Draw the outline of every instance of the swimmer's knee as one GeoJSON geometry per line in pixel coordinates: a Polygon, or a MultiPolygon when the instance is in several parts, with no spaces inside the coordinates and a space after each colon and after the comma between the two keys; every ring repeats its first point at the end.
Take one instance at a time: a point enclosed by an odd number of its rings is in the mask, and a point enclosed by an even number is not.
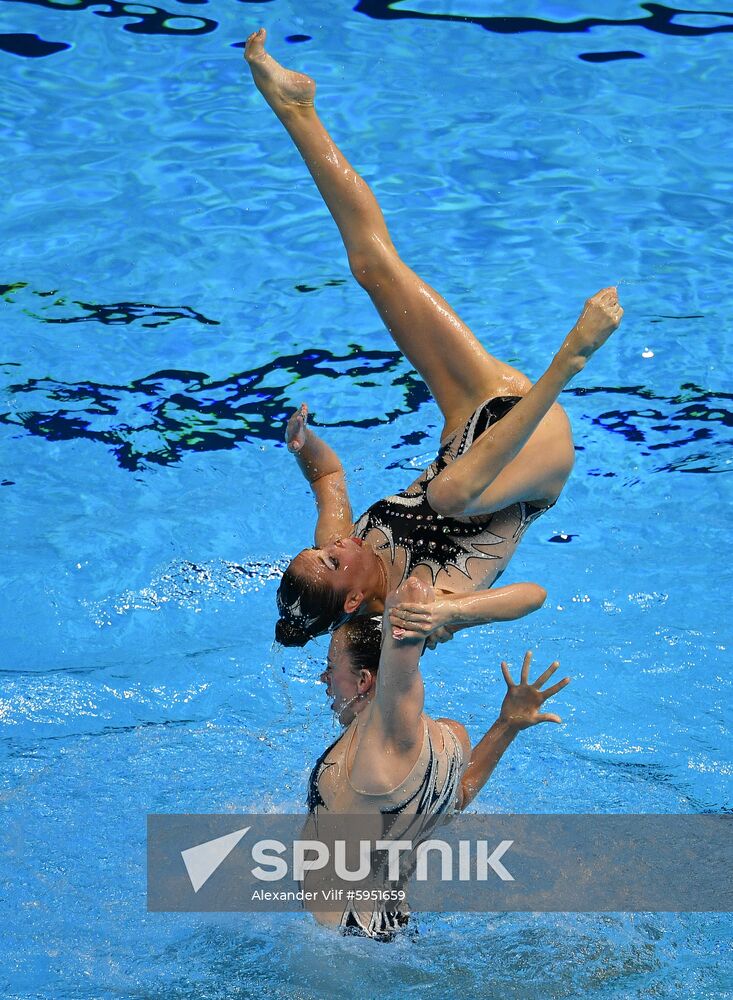
{"type": "Polygon", "coordinates": [[[457,495],[454,484],[447,482],[439,475],[429,483],[426,495],[430,506],[436,514],[446,517],[454,517],[462,515],[466,509],[465,499],[457,495]]]}

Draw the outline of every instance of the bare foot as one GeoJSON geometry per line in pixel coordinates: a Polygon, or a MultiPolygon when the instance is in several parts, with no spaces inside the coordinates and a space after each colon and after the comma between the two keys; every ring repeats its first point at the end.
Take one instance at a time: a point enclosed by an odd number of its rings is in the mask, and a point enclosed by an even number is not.
{"type": "Polygon", "coordinates": [[[244,54],[245,59],[248,63],[256,86],[276,113],[291,107],[313,107],[316,86],[314,81],[306,75],[284,68],[265,51],[266,30],[261,28],[247,38],[244,54]]]}
{"type": "Polygon", "coordinates": [[[563,344],[560,353],[566,357],[573,372],[580,371],[588,360],[606,341],[619,326],[624,312],[619,303],[616,287],[612,286],[601,290],[586,301],[581,315],[563,344]]]}

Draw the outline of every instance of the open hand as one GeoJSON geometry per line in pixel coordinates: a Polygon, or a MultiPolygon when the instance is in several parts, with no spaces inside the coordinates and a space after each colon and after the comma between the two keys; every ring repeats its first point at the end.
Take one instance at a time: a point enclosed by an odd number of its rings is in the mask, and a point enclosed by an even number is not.
{"type": "Polygon", "coordinates": [[[306,427],[308,415],[308,411],[307,404],[302,403],[298,410],[292,415],[287,424],[285,438],[288,449],[291,453],[296,453],[300,451],[305,443],[306,437],[306,427]]]}
{"type": "Polygon", "coordinates": [[[570,678],[565,678],[544,691],[539,690],[542,686],[555,672],[559,666],[559,661],[554,661],[533,683],[529,683],[529,671],[533,653],[527,652],[524,657],[519,684],[515,684],[510,674],[506,662],[501,662],[501,668],[508,690],[501,707],[500,718],[518,730],[524,729],[543,722],[561,723],[561,719],[557,714],[541,713],[538,710],[544,702],[570,683],[570,678]]]}

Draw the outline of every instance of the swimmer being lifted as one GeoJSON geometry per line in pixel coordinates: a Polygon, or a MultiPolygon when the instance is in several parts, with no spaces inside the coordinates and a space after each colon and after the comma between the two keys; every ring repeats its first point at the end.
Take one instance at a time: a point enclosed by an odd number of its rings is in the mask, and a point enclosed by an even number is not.
{"type": "Polygon", "coordinates": [[[569,423],[556,398],[618,326],[623,314],[615,288],[606,288],[591,297],[543,375],[534,385],[520,372],[488,354],[446,302],[399,258],[371,189],[353,169],[323,127],[314,108],[315,82],[307,76],[284,68],[264,51],[265,32],[262,28],[247,39],[245,55],[255,83],[297,147],[341,233],[353,275],[369,295],[396,344],[423,377],[443,414],[444,426],[438,459],[405,491],[377,502],[354,524],[343,469],[334,451],[307,427],[303,407],[288,425],[288,443],[315,495],[318,511],[314,548],[303,550],[288,566],[277,593],[280,616],[275,637],[287,645],[300,645],[356,616],[382,614],[387,594],[413,575],[435,589],[436,599],[427,610],[407,601],[391,610],[390,621],[405,636],[429,636],[433,642],[450,638],[455,627],[520,617],[542,605],[545,591],[533,584],[519,584],[488,590],[504,571],[528,525],[556,501],[573,467],[574,451],[569,423]]]}

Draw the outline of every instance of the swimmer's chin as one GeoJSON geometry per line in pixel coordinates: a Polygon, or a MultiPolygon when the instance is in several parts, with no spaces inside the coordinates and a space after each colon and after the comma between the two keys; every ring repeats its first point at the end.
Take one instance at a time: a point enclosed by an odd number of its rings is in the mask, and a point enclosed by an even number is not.
{"type": "Polygon", "coordinates": [[[343,728],[347,728],[353,720],[353,715],[349,718],[344,718],[344,716],[347,712],[347,706],[345,705],[338,706],[336,700],[330,704],[330,711],[333,715],[337,723],[343,728]]]}

